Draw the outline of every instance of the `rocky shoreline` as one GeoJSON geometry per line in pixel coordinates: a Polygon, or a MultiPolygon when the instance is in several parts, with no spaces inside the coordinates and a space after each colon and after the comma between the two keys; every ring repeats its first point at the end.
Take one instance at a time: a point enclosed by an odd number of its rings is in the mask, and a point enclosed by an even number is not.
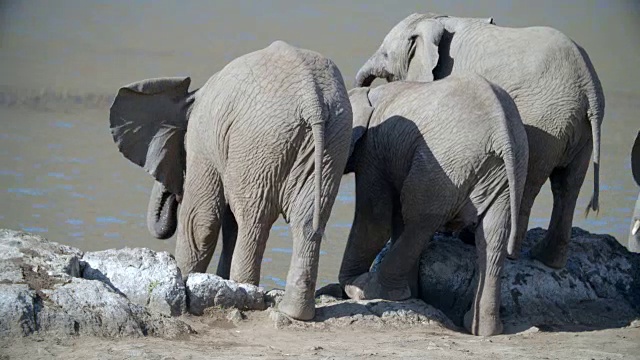
{"type": "MultiPolygon", "coordinates": [[[[186,319],[225,309],[226,322],[243,321],[248,313],[267,311],[275,327],[363,327],[377,328],[437,327],[458,331],[462,315],[470,305],[475,287],[475,249],[454,238],[438,236],[426,248],[421,259],[420,276],[421,300],[413,299],[401,302],[345,300],[326,295],[318,295],[316,319],[309,322],[294,321],[274,310],[283,290],[265,291],[261,288],[224,280],[212,274],[191,274],[185,283],[171,254],[138,248],[88,252],[49,241],[37,235],[11,230],[0,230],[0,337],[22,337],[34,334],[85,335],[104,337],[152,336],[166,338],[179,338],[196,332],[186,319]]],[[[523,257],[517,261],[508,261],[503,277],[501,314],[508,334],[528,329],[589,330],[625,327],[640,317],[640,255],[630,253],[611,236],[592,234],[574,227],[569,262],[564,270],[552,270],[531,259],[525,250],[545,234],[543,229],[533,229],[528,233],[523,257]]]]}

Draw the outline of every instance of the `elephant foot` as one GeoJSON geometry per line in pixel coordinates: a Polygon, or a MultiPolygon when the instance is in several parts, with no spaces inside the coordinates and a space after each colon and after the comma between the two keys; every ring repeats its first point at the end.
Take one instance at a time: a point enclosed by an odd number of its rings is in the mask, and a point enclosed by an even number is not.
{"type": "Polygon", "coordinates": [[[337,299],[342,299],[346,298],[346,294],[344,294],[344,292],[341,286],[337,283],[333,283],[325,286],[317,290],[316,289],[315,296],[316,298],[323,295],[327,295],[333,297],[337,299]]]}
{"type": "Polygon", "coordinates": [[[565,267],[567,260],[567,256],[566,251],[557,251],[554,249],[550,249],[544,245],[548,242],[544,240],[538,243],[532,248],[531,253],[533,258],[541,262],[545,265],[553,269],[560,269],[565,267]]]}
{"type": "Polygon", "coordinates": [[[465,329],[473,335],[478,336],[491,336],[501,334],[503,331],[503,326],[502,322],[499,317],[500,316],[484,315],[480,314],[476,324],[474,321],[473,310],[470,310],[465,314],[463,322],[465,329]]]}
{"type": "Polygon", "coordinates": [[[395,288],[386,287],[381,284],[378,279],[379,272],[371,273],[370,271],[359,276],[353,281],[345,285],[344,290],[347,295],[352,299],[357,300],[362,300],[381,299],[393,301],[399,301],[409,299],[411,296],[411,291],[410,286],[406,285],[395,288]]]}
{"type": "Polygon", "coordinates": [[[286,291],[282,300],[278,305],[278,310],[288,316],[295,319],[305,321],[313,319],[315,315],[315,303],[314,299],[301,299],[291,296],[286,291]]]}

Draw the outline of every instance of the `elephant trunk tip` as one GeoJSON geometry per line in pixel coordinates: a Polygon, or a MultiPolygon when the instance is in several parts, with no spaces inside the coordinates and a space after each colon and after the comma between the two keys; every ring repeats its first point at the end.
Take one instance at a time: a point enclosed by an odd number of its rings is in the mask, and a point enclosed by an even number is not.
{"type": "Polygon", "coordinates": [[[376,76],[371,74],[367,75],[364,75],[358,74],[354,83],[354,87],[369,87],[373,82],[376,78],[376,76]]]}
{"type": "Polygon", "coordinates": [[[176,195],[168,191],[161,185],[155,184],[150,199],[147,217],[147,227],[152,236],[161,240],[166,240],[173,236],[177,228],[177,211],[178,203],[176,195]]]}

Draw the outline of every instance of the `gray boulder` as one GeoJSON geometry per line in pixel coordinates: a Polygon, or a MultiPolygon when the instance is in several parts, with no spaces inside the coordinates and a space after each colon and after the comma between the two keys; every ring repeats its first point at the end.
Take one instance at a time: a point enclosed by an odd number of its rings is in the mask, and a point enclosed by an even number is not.
{"type": "Polygon", "coordinates": [[[180,321],[167,316],[150,312],[142,306],[133,303],[104,283],[99,281],[74,278],[69,283],[56,285],[53,289],[42,290],[44,296],[41,300],[41,306],[36,315],[37,323],[40,331],[53,332],[62,335],[86,335],[116,337],[121,336],[141,336],[152,335],[172,338],[182,334],[191,332],[190,328],[180,321]]]}
{"type": "Polygon", "coordinates": [[[0,337],[17,336],[24,336],[36,333],[70,335],[129,336],[149,335],[171,337],[192,333],[192,329],[181,321],[162,314],[130,301],[123,293],[117,290],[107,281],[90,280],[81,278],[82,273],[81,268],[83,254],[80,250],[48,241],[42,237],[12,230],[0,230],[0,337]]]}
{"type": "Polygon", "coordinates": [[[224,279],[214,274],[202,273],[191,273],[188,277],[186,283],[189,312],[196,315],[202,315],[205,309],[211,307],[234,308],[241,310],[263,310],[266,308],[265,301],[265,294],[262,288],[247,284],[237,283],[233,281],[224,279]]]}
{"type": "MultiPolygon", "coordinates": [[[[48,241],[40,236],[11,230],[0,229],[0,283],[26,283],[37,282],[49,277],[58,278],[51,281],[61,281],[70,277],[76,277],[80,275],[80,263],[83,253],[78,249],[48,241]]],[[[39,284],[33,284],[37,288],[39,284]]]]}
{"type": "Polygon", "coordinates": [[[185,285],[180,271],[172,255],[166,252],[157,252],[144,248],[125,248],[117,250],[113,249],[95,252],[87,252],[82,259],[84,268],[82,277],[86,279],[98,280],[107,284],[115,291],[125,295],[131,302],[145,306],[150,310],[169,315],[177,316],[186,312],[186,298],[185,285]]]}
{"type": "MultiPolygon", "coordinates": [[[[579,330],[621,327],[640,317],[640,254],[630,253],[611,236],[592,234],[578,228],[573,228],[567,265],[564,269],[554,270],[531,258],[528,250],[545,235],[545,230],[537,228],[529,231],[524,244],[522,257],[516,261],[507,260],[502,277],[501,300],[501,315],[507,332],[523,330],[533,326],[544,329],[579,330]]],[[[464,314],[471,306],[477,281],[475,248],[454,238],[437,235],[424,251],[420,263],[420,294],[423,299],[448,315],[456,324],[461,325],[464,314]]]]}
{"type": "Polygon", "coordinates": [[[12,336],[25,336],[34,332],[37,328],[35,317],[34,300],[36,296],[35,291],[29,288],[29,286],[24,284],[0,284],[0,338],[12,336]]]}
{"type": "Polygon", "coordinates": [[[362,301],[350,300],[343,300],[326,294],[330,289],[324,288],[319,290],[320,295],[316,296],[316,314],[312,322],[305,322],[292,319],[281,313],[275,308],[271,308],[270,317],[277,329],[289,326],[300,327],[320,327],[387,328],[391,327],[395,328],[428,327],[442,327],[450,329],[458,329],[451,320],[441,311],[419,299],[412,299],[397,302],[381,300],[366,300],[362,301]]]}

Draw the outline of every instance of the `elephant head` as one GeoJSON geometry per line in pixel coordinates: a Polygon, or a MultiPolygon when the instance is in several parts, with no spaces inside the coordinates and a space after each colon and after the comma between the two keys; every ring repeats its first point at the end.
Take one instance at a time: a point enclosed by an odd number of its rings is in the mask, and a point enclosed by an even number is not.
{"type": "Polygon", "coordinates": [[[344,172],[345,174],[354,172],[354,168],[353,153],[358,142],[366,132],[372,114],[374,110],[368,97],[370,88],[366,87],[359,88],[352,88],[348,93],[351,104],[353,116],[353,126],[352,137],[347,164],[344,172]]]}
{"type": "Polygon", "coordinates": [[[171,237],[176,230],[178,202],[182,194],[186,159],[184,142],[188,119],[195,95],[195,91],[190,93],[188,89],[191,81],[189,77],[181,78],[163,78],[149,79],[133,83],[120,88],[110,109],[110,127],[113,138],[119,150],[127,159],[146,170],[155,180],[148,207],[147,220],[148,229],[155,238],[164,239],[171,237]]]}
{"type": "MultiPolygon", "coordinates": [[[[440,46],[447,46],[446,43],[450,41],[450,36],[439,18],[448,18],[448,16],[430,13],[424,14],[418,14],[414,13],[403,20],[391,29],[377,50],[360,69],[356,76],[355,86],[368,86],[377,78],[384,78],[389,82],[399,80],[428,81],[434,80],[434,70],[438,64],[440,46]]],[[[493,18],[475,20],[494,24],[493,18]]]]}
{"type": "MultiPolygon", "coordinates": [[[[629,238],[628,247],[629,250],[635,252],[640,252],[640,193],[636,202],[632,220],[629,238]]],[[[631,154],[631,166],[634,180],[640,187],[640,131],[639,131],[634,143],[631,154]]]]}

